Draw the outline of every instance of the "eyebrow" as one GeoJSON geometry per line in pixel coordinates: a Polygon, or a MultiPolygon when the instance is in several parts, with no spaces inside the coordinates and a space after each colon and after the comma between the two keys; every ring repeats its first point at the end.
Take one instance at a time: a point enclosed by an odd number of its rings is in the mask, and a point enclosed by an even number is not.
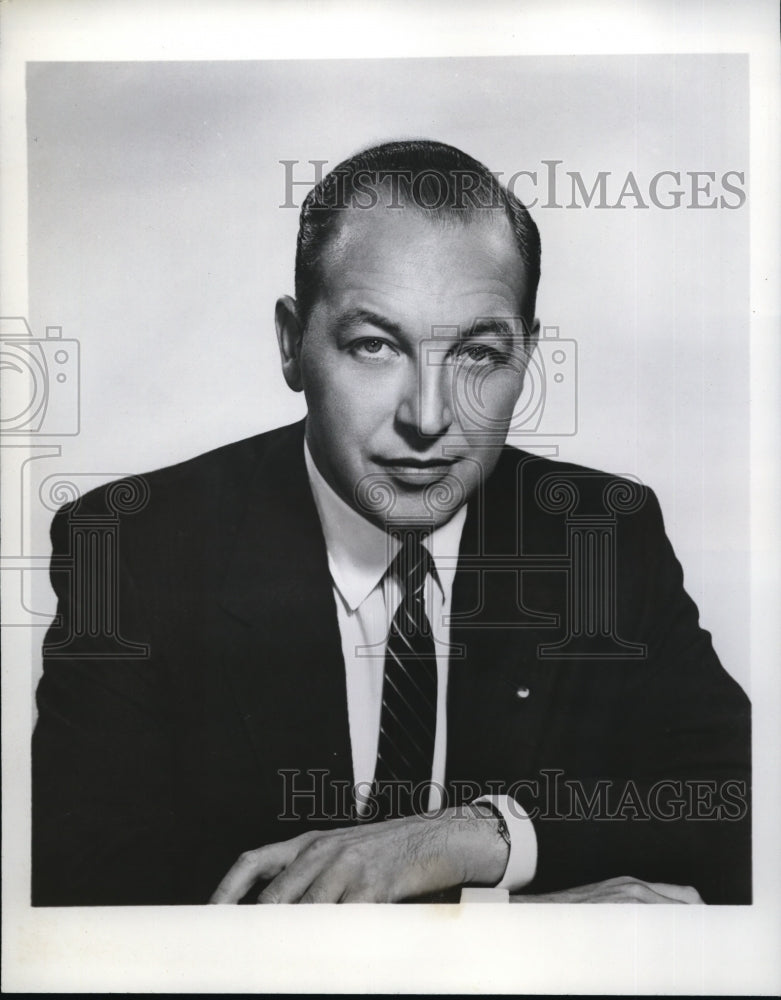
{"type": "Polygon", "coordinates": [[[381,315],[362,308],[356,308],[350,310],[339,318],[339,325],[344,328],[351,329],[364,325],[372,325],[391,335],[398,337],[402,335],[402,329],[398,324],[381,315]]]}
{"type": "Polygon", "coordinates": [[[503,338],[512,342],[515,336],[515,326],[509,319],[493,317],[487,317],[476,320],[463,336],[465,340],[480,336],[484,334],[493,334],[503,338]]]}
{"type": "MultiPolygon", "coordinates": [[[[352,329],[364,325],[371,325],[391,335],[399,338],[403,336],[403,330],[400,325],[378,313],[362,308],[355,308],[346,312],[339,320],[339,325],[344,329],[352,329]]],[[[512,321],[508,319],[495,317],[485,317],[477,320],[466,329],[461,339],[466,340],[486,334],[493,334],[511,342],[515,336],[515,327],[512,321]]]]}

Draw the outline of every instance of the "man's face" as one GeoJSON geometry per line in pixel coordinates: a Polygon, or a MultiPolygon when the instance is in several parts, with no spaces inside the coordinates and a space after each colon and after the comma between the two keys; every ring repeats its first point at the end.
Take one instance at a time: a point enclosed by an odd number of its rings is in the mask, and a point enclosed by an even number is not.
{"type": "Polygon", "coordinates": [[[286,378],[293,389],[303,388],[308,406],[307,441],[317,467],[328,483],[348,504],[384,528],[390,521],[435,527],[446,522],[495,467],[521,390],[525,366],[535,333],[527,338],[519,313],[524,291],[524,269],[507,219],[494,213],[467,223],[432,220],[412,210],[366,211],[349,209],[321,262],[321,288],[305,330],[296,332],[289,313],[280,335],[286,378]]]}

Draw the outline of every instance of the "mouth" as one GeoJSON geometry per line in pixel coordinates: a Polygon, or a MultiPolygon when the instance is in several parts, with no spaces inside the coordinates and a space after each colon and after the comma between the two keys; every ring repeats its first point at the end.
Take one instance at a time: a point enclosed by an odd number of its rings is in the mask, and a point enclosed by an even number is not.
{"type": "Polygon", "coordinates": [[[400,456],[391,458],[376,458],[375,462],[387,472],[393,480],[408,486],[423,488],[444,478],[458,459],[430,459],[426,460],[409,456],[400,456]]]}
{"type": "Polygon", "coordinates": [[[450,459],[434,458],[425,460],[414,457],[402,456],[404,457],[384,458],[375,458],[376,463],[386,468],[397,468],[425,470],[440,469],[438,470],[446,469],[456,463],[457,459],[450,459]]]}

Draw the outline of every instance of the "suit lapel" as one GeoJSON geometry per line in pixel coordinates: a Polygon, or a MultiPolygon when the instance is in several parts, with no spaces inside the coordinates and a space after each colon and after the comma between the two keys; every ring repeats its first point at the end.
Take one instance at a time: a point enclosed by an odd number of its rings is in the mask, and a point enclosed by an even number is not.
{"type": "Polygon", "coordinates": [[[557,620],[549,582],[535,572],[521,573],[510,557],[523,553],[523,537],[538,531],[531,508],[522,513],[523,480],[528,474],[533,456],[507,448],[502,465],[471,502],[459,554],[459,567],[453,587],[451,642],[463,655],[452,655],[449,668],[447,781],[476,781],[483,789],[490,780],[505,782],[522,777],[533,770],[549,719],[549,711],[558,672],[553,664],[538,659],[538,645],[549,638],[557,620]]]}
{"type": "MultiPolygon", "coordinates": [[[[329,781],[350,781],[352,776],[344,665],[325,544],[306,474],[303,452],[303,422],[278,433],[258,467],[250,489],[247,507],[237,532],[222,591],[222,606],[232,620],[225,666],[231,673],[238,708],[267,781],[276,785],[279,771],[326,771],[329,781]]],[[[307,777],[302,777],[300,787],[306,787],[307,777]]]]}

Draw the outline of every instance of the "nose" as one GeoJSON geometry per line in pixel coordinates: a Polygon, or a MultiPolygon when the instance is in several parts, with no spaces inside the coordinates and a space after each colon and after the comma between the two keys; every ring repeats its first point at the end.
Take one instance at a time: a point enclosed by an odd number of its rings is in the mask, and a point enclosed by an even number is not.
{"type": "Polygon", "coordinates": [[[397,413],[399,422],[407,428],[412,430],[421,438],[439,438],[450,428],[453,420],[452,375],[447,365],[428,363],[426,357],[421,357],[416,366],[411,366],[410,374],[397,413]]]}

